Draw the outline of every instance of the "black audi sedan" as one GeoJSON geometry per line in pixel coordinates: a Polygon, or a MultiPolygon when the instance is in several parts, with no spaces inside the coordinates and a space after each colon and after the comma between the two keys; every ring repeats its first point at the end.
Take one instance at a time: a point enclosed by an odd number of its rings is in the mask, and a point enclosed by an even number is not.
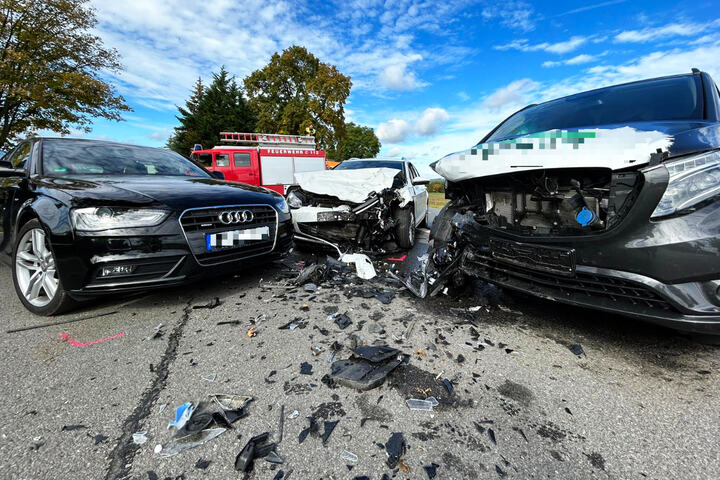
{"type": "Polygon", "coordinates": [[[471,149],[451,154],[430,165],[447,180],[446,193],[451,201],[433,223],[434,264],[446,279],[455,273],[478,278],[546,299],[611,312],[702,335],[720,335],[720,92],[710,75],[695,69],[689,73],[605,87],[526,107],[507,118],[471,149]]]}
{"type": "Polygon", "coordinates": [[[18,296],[27,309],[38,315],[53,315],[71,308],[78,300],[103,294],[135,291],[180,284],[205,275],[239,271],[250,264],[279,258],[287,253],[293,241],[289,209],[283,197],[266,189],[222,180],[185,158],[169,150],[102,141],[60,138],[33,138],[18,145],[0,160],[0,202],[2,221],[0,244],[3,258],[11,263],[14,286],[18,296]]]}

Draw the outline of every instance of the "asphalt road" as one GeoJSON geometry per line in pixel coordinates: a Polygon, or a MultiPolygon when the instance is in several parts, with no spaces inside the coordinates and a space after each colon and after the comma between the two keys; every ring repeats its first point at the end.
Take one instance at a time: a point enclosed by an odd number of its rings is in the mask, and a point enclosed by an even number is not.
{"type": "Polygon", "coordinates": [[[260,288],[261,280],[279,285],[274,276],[295,266],[296,257],[266,268],[133,298],[114,298],[86,305],[82,310],[48,320],[27,314],[13,292],[9,267],[0,266],[1,309],[4,323],[0,339],[3,355],[0,396],[0,477],[9,479],[198,478],[242,478],[233,468],[235,457],[250,437],[269,430],[277,442],[280,408],[300,415],[284,421],[284,436],[276,451],[286,462],[277,467],[261,459],[250,478],[273,479],[280,468],[293,479],[349,479],[365,475],[374,480],[394,472],[386,466],[383,445],[394,432],[403,432],[409,446],[403,458],[411,473],[397,472],[394,478],[429,478],[423,467],[437,463],[437,479],[503,478],[716,479],[720,464],[717,448],[720,431],[719,401],[720,349],[695,344],[676,333],[626,319],[508,294],[501,296],[501,307],[480,308],[470,324],[466,315],[456,316],[449,309],[477,305],[474,297],[417,300],[400,291],[388,306],[373,298],[345,297],[349,287],[324,284],[315,295],[280,287],[260,288]],[[153,450],[173,437],[167,426],[177,404],[202,400],[214,392],[254,396],[246,418],[209,443],[171,458],[159,458],[153,450]],[[382,386],[362,393],[345,387],[329,388],[320,380],[329,371],[328,352],[333,341],[345,345],[336,358],[347,358],[352,334],[368,344],[380,339],[412,356],[408,365],[400,366],[382,386]],[[409,411],[404,402],[409,397],[423,398],[419,388],[443,400],[449,396],[436,376],[453,381],[456,404],[442,405],[434,412],[409,411]],[[300,445],[297,438],[313,411],[324,421],[340,420],[326,444],[312,435],[300,445]],[[326,318],[333,309],[348,313],[354,324],[342,331],[326,318]],[[359,456],[351,471],[339,457],[344,449],[359,456]],[[308,325],[291,331],[277,328],[298,316],[308,325]],[[192,309],[218,296],[223,303],[215,309],[192,309]],[[132,444],[133,432],[147,431],[148,442],[141,445],[132,444]],[[79,343],[124,335],[85,347],[73,346],[62,334],[79,343]],[[252,339],[245,334],[258,315],[264,315],[252,339]],[[567,346],[579,343],[586,353],[576,357],[567,346]],[[416,324],[407,341],[398,342],[413,320],[416,324]],[[299,374],[303,361],[312,365],[312,375],[299,374]],[[151,339],[159,322],[164,325],[162,338],[151,339]],[[326,350],[317,357],[310,353],[314,344],[326,350]],[[210,460],[206,469],[196,468],[197,460],[210,460]],[[14,333],[6,330],[35,326],[43,327],[14,333]],[[54,327],[49,322],[81,319],[54,327]],[[238,324],[216,325],[234,319],[238,324]]]}

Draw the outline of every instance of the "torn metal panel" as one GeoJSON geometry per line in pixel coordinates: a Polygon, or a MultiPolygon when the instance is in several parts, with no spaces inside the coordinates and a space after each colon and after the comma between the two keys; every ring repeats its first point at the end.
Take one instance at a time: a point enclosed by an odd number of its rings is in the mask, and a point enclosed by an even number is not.
{"type": "Polygon", "coordinates": [[[633,166],[649,164],[651,154],[668,149],[672,144],[672,137],[660,131],[643,131],[627,126],[613,129],[603,129],[553,130],[525,135],[517,138],[479,144],[470,149],[448,155],[431,165],[434,170],[448,180],[456,182],[495,175],[534,170],[561,168],[606,168],[617,170],[633,166]]]}
{"type": "Polygon", "coordinates": [[[346,202],[361,203],[367,199],[372,192],[378,192],[392,187],[399,170],[390,168],[368,168],[353,170],[330,170],[302,173],[296,174],[297,183],[304,191],[322,195],[332,196],[346,202]]]}

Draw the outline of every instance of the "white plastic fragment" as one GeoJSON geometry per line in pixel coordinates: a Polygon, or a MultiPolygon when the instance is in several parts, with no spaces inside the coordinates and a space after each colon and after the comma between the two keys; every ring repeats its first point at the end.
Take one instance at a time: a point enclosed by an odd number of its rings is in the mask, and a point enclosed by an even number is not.
{"type": "Polygon", "coordinates": [[[161,444],[157,444],[154,449],[154,453],[157,454],[159,454],[162,450],[163,448],[161,444]]]}
{"type": "Polygon", "coordinates": [[[298,417],[299,413],[298,410],[295,410],[289,414],[287,418],[289,419],[293,419],[297,417],[298,417]]]}
{"type": "Polygon", "coordinates": [[[141,445],[147,442],[148,440],[147,436],[147,432],[137,432],[132,434],[133,442],[134,444],[141,445]]]}
{"type": "Polygon", "coordinates": [[[351,264],[355,264],[356,269],[356,273],[359,278],[368,280],[373,278],[377,275],[372,262],[365,254],[344,254],[338,259],[343,262],[351,264]]]}
{"type": "Polygon", "coordinates": [[[358,459],[357,455],[354,454],[345,450],[344,449],[340,455],[340,458],[347,462],[355,463],[359,460],[358,459]]]}

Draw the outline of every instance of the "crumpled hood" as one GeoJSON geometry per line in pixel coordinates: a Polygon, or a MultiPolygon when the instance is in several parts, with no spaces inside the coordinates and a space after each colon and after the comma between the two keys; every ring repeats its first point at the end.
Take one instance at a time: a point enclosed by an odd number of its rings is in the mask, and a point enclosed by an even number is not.
{"type": "Polygon", "coordinates": [[[117,206],[166,206],[176,210],[209,206],[247,204],[275,204],[281,197],[277,194],[268,193],[265,189],[244,184],[223,181],[210,178],[177,177],[169,176],[69,176],[58,178],[46,178],[37,186],[47,190],[50,196],[61,199],[76,207],[85,205],[90,206],[110,203],[117,206]]]}
{"type": "Polygon", "coordinates": [[[296,181],[302,190],[315,194],[332,196],[344,201],[355,203],[360,203],[366,200],[372,192],[380,192],[385,189],[392,187],[395,176],[400,173],[400,170],[389,168],[366,168],[368,169],[344,170],[330,170],[299,173],[295,174],[296,181]]]}
{"type": "Polygon", "coordinates": [[[660,150],[667,152],[673,142],[673,135],[660,129],[640,129],[629,126],[622,127],[590,128],[546,131],[494,142],[480,143],[471,149],[451,154],[430,165],[434,170],[448,180],[455,182],[487,176],[531,170],[557,168],[598,167],[616,170],[632,166],[647,164],[650,160],[650,155],[660,150]]]}

